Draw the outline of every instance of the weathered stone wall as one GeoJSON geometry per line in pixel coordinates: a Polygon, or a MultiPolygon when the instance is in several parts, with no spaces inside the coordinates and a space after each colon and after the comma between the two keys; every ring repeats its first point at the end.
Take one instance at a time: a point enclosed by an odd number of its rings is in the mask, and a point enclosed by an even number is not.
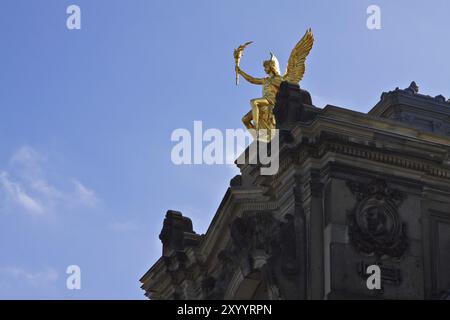
{"type": "Polygon", "coordinates": [[[277,124],[283,133],[279,152],[280,169],[275,176],[260,176],[259,165],[247,164],[239,165],[242,174],[232,180],[206,235],[196,235],[189,219],[176,212],[168,211],[160,237],[163,243],[163,255],[140,281],[149,298],[160,299],[436,299],[449,297],[450,286],[450,138],[443,129],[447,124],[425,128],[420,121],[405,121],[405,114],[415,114],[411,119],[450,119],[450,105],[440,96],[433,98],[419,94],[413,83],[409,88],[385,93],[371,112],[365,114],[329,105],[322,109],[313,107],[309,94],[292,85],[284,85],[276,107],[277,124]],[[366,267],[376,264],[381,268],[382,289],[370,291],[366,284],[366,267]]]}

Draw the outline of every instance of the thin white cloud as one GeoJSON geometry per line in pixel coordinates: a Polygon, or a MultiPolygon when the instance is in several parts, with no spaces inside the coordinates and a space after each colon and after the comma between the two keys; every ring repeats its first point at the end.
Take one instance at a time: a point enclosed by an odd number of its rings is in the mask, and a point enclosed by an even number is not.
{"type": "Polygon", "coordinates": [[[73,183],[75,187],[75,195],[78,199],[80,203],[85,205],[92,206],[96,205],[98,201],[98,199],[94,191],[90,189],[85,186],[79,181],[75,179],[74,178],[73,183]]]}
{"type": "Polygon", "coordinates": [[[63,200],[64,196],[64,193],[56,188],[50,185],[49,184],[46,180],[39,177],[38,177],[31,179],[27,179],[27,183],[23,183],[27,185],[28,185],[30,189],[31,189],[38,194],[48,199],[59,200],[63,200]]]}
{"type": "Polygon", "coordinates": [[[7,280],[11,280],[15,282],[20,281],[34,287],[40,287],[52,284],[58,280],[58,273],[52,268],[47,268],[44,270],[36,272],[32,272],[16,267],[0,267],[0,279],[7,280]]]}
{"type": "Polygon", "coordinates": [[[10,162],[14,164],[15,163],[19,163],[27,166],[31,166],[35,167],[39,166],[39,163],[45,160],[45,158],[35,150],[31,147],[26,145],[21,147],[11,156],[10,162]]]}
{"type": "Polygon", "coordinates": [[[87,187],[77,179],[68,179],[65,177],[57,177],[59,184],[66,184],[71,182],[72,186],[72,190],[67,191],[57,187],[48,180],[45,171],[46,157],[29,146],[22,146],[10,157],[9,168],[0,172],[0,194],[6,203],[1,204],[3,208],[13,205],[18,206],[25,211],[31,214],[42,214],[56,211],[62,209],[80,206],[95,206],[99,201],[94,191],[87,187]]]}
{"type": "Polygon", "coordinates": [[[0,172],[0,184],[7,198],[21,206],[29,212],[33,213],[42,214],[44,210],[41,204],[37,200],[33,198],[25,192],[20,184],[12,181],[10,179],[7,172],[0,172]]]}

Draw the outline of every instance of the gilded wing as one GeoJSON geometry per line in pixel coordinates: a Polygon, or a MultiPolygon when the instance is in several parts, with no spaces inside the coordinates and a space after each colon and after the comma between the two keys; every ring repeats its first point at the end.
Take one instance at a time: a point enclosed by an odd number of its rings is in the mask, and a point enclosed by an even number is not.
{"type": "Polygon", "coordinates": [[[308,29],[305,34],[297,44],[292,51],[287,65],[286,71],[283,77],[283,80],[293,83],[298,83],[302,80],[305,70],[305,60],[313,46],[314,38],[312,31],[308,29]]]}

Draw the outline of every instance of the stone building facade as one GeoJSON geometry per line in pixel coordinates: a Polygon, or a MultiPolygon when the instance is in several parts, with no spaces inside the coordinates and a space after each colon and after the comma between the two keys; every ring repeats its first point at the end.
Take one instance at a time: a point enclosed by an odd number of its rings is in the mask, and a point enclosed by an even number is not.
{"type": "Polygon", "coordinates": [[[168,210],[160,236],[163,246],[163,255],[140,280],[147,297],[154,299],[441,299],[448,296],[450,285],[450,104],[443,96],[432,97],[420,94],[414,82],[407,88],[383,93],[380,100],[367,114],[329,105],[321,109],[313,106],[309,94],[295,86],[283,82],[274,111],[281,138],[279,151],[280,167],[276,176],[261,176],[258,164],[239,164],[241,174],[232,179],[229,187],[205,235],[195,233],[190,219],[175,211],[168,210]],[[366,283],[366,266],[377,264],[381,271],[381,290],[368,290],[366,283]]]}

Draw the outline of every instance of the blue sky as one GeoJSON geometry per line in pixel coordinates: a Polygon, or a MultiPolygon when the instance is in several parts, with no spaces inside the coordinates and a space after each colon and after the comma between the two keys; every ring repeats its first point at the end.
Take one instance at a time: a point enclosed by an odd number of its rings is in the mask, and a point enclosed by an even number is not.
{"type": "Polygon", "coordinates": [[[71,0],[2,0],[0,6],[0,36],[2,43],[0,54],[0,137],[0,298],[115,299],[144,299],[138,280],[162,253],[158,237],[166,209],[177,209],[192,218],[197,232],[204,233],[236,169],[224,165],[175,166],[170,159],[172,130],[179,128],[192,129],[194,120],[202,120],[204,128],[242,128],[240,119],[249,109],[248,100],[260,95],[260,88],[244,83],[235,87],[232,49],[245,41],[254,40],[240,63],[243,69],[255,76],[262,76],[261,63],[273,50],[284,67],[292,48],[308,27],[312,27],[316,41],[307,63],[307,71],[301,86],[310,91],[317,106],[331,104],[366,112],[377,102],[382,92],[409,85],[415,79],[423,94],[450,96],[449,21],[450,4],[447,0],[421,1],[373,1],[357,0],[335,1],[234,1],[71,0]],[[73,264],[80,265],[82,274],[82,290],[66,290],[66,267],[73,264]],[[66,9],[71,3],[81,7],[82,30],[66,29],[66,9]],[[368,30],[366,9],[371,3],[381,7],[381,30],[368,30]]]}

